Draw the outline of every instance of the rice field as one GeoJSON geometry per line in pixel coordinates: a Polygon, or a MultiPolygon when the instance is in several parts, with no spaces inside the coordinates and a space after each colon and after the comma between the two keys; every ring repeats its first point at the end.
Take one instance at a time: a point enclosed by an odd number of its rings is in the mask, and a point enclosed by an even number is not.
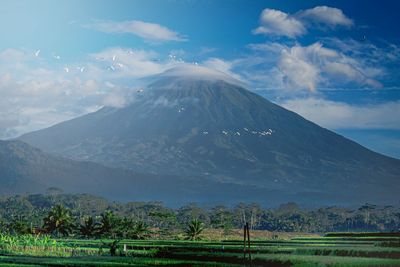
{"type": "Polygon", "coordinates": [[[285,240],[268,239],[252,241],[250,247],[251,257],[248,253],[244,254],[243,240],[207,241],[161,240],[120,240],[116,242],[112,240],[58,239],[54,239],[48,236],[16,236],[0,235],[0,266],[400,266],[400,237],[395,235],[381,236],[370,236],[328,235],[324,237],[295,237],[285,240]],[[115,257],[110,249],[113,245],[115,249],[115,257]]]}

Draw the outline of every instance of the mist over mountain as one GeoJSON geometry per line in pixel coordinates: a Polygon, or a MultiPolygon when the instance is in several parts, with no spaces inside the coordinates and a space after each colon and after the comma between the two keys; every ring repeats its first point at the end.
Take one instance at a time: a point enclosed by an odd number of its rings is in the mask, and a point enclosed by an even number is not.
{"type": "MultiPolygon", "coordinates": [[[[156,77],[150,85],[136,91],[134,101],[123,108],[105,107],[96,112],[55,125],[45,129],[23,135],[19,139],[52,154],[76,160],[92,161],[107,166],[156,176],[167,183],[176,182],[170,177],[181,177],[179,188],[183,190],[190,187],[196,192],[191,180],[215,184],[214,190],[229,203],[229,197],[224,198],[227,183],[233,186],[233,192],[258,192],[253,199],[261,202],[290,200],[308,204],[316,201],[322,204],[357,204],[365,202],[384,203],[399,203],[400,177],[400,161],[371,151],[352,141],[319,126],[289,111],[242,87],[241,83],[225,74],[200,67],[194,66],[170,70],[156,77]]],[[[207,192],[202,193],[199,187],[200,198],[208,199],[207,192]]]]}

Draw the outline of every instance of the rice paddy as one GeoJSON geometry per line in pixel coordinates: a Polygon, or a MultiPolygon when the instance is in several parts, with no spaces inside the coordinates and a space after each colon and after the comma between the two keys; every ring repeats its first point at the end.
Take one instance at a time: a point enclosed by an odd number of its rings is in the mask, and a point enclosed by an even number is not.
{"type": "Polygon", "coordinates": [[[251,241],[250,251],[244,253],[243,240],[205,241],[170,240],[117,240],[55,239],[45,235],[0,236],[0,266],[172,266],[303,266],[400,266],[400,237],[395,235],[382,236],[376,235],[364,236],[328,235],[324,237],[295,237],[285,240],[268,239],[251,241]],[[115,256],[109,251],[113,243],[115,247],[115,256]],[[384,246],[385,242],[389,242],[390,246],[384,246]]]}

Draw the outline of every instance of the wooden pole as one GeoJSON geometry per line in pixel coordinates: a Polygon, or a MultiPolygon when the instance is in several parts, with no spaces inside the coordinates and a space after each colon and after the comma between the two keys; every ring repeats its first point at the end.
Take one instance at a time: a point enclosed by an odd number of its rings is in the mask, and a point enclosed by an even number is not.
{"type": "Polygon", "coordinates": [[[243,241],[244,239],[243,248],[243,254],[244,252],[243,257],[244,261],[246,258],[246,224],[244,224],[243,231],[243,239],[244,237],[243,241]]]}
{"type": "Polygon", "coordinates": [[[247,222],[246,226],[247,224],[247,233],[248,249],[249,259],[251,262],[252,257],[251,259],[251,246],[250,239],[249,226],[247,222]]]}

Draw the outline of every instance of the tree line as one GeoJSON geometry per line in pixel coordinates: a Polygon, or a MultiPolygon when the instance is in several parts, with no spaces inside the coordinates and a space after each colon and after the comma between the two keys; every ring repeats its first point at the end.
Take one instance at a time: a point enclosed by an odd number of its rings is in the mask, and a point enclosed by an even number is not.
{"type": "Polygon", "coordinates": [[[288,232],[316,232],[314,233],[357,231],[381,231],[392,232],[400,230],[400,211],[399,207],[368,204],[355,208],[331,207],[325,207],[314,209],[303,209],[294,203],[284,204],[277,208],[264,208],[255,203],[240,203],[230,207],[222,205],[217,205],[210,207],[204,207],[191,203],[178,208],[168,208],[160,202],[132,202],[124,203],[112,202],[100,197],[84,194],[72,194],[52,193],[50,194],[20,195],[0,198],[0,231],[19,234],[37,232],[42,232],[60,236],[74,235],[89,238],[122,238],[143,239],[149,236],[155,228],[159,236],[178,229],[185,231],[188,239],[196,239],[204,228],[222,229],[226,231],[236,228],[242,228],[247,221],[251,229],[288,232]]]}

